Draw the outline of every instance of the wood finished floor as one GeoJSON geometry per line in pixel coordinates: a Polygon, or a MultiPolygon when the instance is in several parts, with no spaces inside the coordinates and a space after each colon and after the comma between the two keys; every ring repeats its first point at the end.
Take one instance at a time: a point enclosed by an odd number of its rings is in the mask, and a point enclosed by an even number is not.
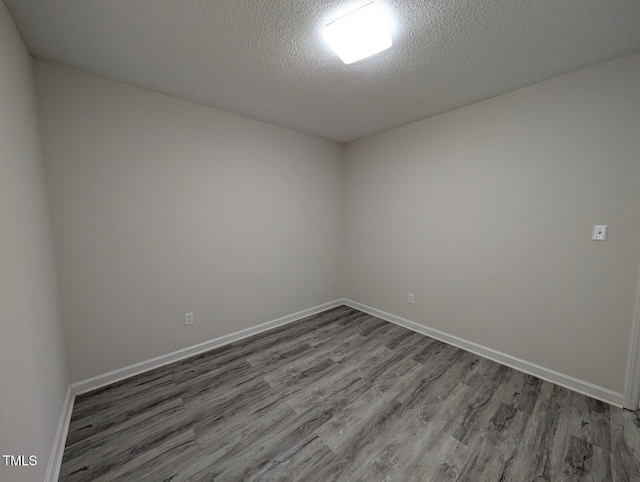
{"type": "Polygon", "coordinates": [[[126,380],[76,398],[60,474],[60,481],[243,481],[247,480],[346,481],[640,481],[640,415],[602,403],[347,307],[343,306],[126,380]]]}

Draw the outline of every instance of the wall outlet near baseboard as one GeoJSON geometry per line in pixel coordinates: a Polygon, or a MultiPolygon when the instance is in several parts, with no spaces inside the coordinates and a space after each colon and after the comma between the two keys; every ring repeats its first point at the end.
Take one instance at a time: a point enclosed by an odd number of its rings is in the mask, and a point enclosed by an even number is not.
{"type": "Polygon", "coordinates": [[[592,240],[599,241],[606,241],[607,237],[608,225],[594,225],[593,227],[592,236],[592,240]]]}
{"type": "Polygon", "coordinates": [[[185,314],[185,325],[192,325],[193,323],[193,313],[189,313],[185,314]]]}
{"type": "Polygon", "coordinates": [[[408,295],[408,303],[410,304],[414,304],[414,294],[410,293],[408,295]]]}

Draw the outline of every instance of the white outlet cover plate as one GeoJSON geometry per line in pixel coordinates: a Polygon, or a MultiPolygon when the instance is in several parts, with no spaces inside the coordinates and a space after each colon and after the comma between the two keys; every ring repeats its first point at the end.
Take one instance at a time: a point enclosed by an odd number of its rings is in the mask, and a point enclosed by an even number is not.
{"type": "Polygon", "coordinates": [[[607,235],[608,225],[594,225],[593,228],[592,236],[592,240],[600,241],[604,241],[607,239],[607,235]]]}

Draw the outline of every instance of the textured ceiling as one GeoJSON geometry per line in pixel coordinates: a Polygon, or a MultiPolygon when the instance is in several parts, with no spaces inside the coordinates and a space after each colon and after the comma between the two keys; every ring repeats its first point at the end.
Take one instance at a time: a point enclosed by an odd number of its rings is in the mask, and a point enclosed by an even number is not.
{"type": "Polygon", "coordinates": [[[350,141],[516,89],[564,73],[640,50],[640,0],[378,0],[394,20],[394,44],[389,50],[354,64],[344,65],[323,43],[320,28],[347,10],[366,4],[366,0],[4,0],[32,55],[220,109],[341,142],[350,141]]]}

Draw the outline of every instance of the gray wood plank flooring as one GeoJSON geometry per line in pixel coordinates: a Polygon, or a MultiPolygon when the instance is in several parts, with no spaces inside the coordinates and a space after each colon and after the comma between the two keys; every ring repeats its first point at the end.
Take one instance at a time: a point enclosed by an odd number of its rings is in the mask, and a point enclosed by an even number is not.
{"type": "Polygon", "coordinates": [[[73,411],[60,476],[62,482],[107,481],[329,481],[640,481],[640,413],[618,409],[342,305],[308,318],[160,368],[77,397],[73,411]]]}

